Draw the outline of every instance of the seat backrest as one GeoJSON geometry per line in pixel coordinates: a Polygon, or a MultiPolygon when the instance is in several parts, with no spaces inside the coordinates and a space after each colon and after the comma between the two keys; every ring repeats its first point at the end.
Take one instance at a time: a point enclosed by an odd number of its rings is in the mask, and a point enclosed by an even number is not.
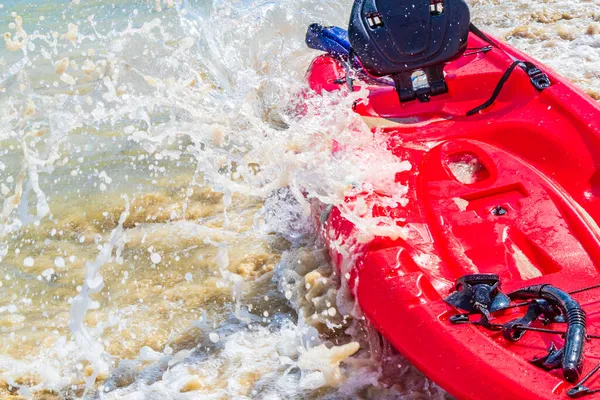
{"type": "Polygon", "coordinates": [[[367,72],[376,76],[400,74],[445,63],[462,54],[466,46],[470,22],[469,8],[464,0],[355,0],[351,15],[348,33],[353,52],[359,58],[367,72]]]}

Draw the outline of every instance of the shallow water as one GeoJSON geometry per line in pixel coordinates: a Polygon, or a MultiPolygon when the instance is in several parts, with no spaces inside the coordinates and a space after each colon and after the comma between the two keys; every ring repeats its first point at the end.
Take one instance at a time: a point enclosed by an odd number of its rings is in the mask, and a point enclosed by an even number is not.
{"type": "MultiPolygon", "coordinates": [[[[392,185],[394,174],[411,166],[394,158],[350,109],[353,99],[334,94],[305,99],[304,73],[316,52],[305,48],[303,36],[309,22],[345,25],[352,2],[301,0],[265,1],[102,1],[0,1],[0,32],[7,32],[0,53],[0,371],[0,398],[192,399],[197,398],[447,398],[446,394],[391,350],[366,323],[341,285],[316,237],[305,194],[326,204],[339,204],[353,184],[388,192],[394,201],[403,202],[403,189],[392,185]],[[331,149],[335,140],[347,147],[333,155],[331,149]]],[[[557,70],[596,98],[600,96],[600,1],[514,1],[470,1],[474,22],[557,70]]],[[[372,234],[386,222],[363,218],[356,221],[372,234]]]]}

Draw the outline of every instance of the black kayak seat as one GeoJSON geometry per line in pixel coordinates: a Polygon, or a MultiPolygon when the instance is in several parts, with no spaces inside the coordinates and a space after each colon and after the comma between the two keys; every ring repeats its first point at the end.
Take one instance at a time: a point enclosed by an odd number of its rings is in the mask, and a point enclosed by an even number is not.
{"type": "Polygon", "coordinates": [[[355,0],[351,15],[348,32],[352,51],[358,58],[367,72],[375,76],[389,76],[393,78],[401,101],[409,101],[418,98],[422,101],[429,101],[429,96],[448,92],[442,69],[446,63],[462,55],[466,47],[469,32],[470,18],[469,8],[464,0],[355,0]],[[411,77],[414,71],[423,70],[427,77],[428,87],[414,89],[411,77]]]}

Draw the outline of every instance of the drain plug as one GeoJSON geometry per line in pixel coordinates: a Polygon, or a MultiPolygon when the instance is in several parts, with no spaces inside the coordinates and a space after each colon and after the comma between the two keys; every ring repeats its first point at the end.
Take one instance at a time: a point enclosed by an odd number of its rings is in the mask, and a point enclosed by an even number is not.
{"type": "Polygon", "coordinates": [[[492,209],[492,214],[496,216],[502,216],[508,213],[507,209],[499,205],[492,209]]]}

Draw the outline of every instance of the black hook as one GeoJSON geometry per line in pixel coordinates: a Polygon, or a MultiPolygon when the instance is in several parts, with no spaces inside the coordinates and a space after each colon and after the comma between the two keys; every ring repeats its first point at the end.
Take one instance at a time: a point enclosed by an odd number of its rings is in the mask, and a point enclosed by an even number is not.
{"type": "Polygon", "coordinates": [[[592,377],[600,368],[600,364],[599,364],[592,370],[582,379],[573,387],[567,391],[567,395],[571,398],[579,398],[591,394],[595,393],[600,392],[600,388],[592,389],[587,387],[583,384],[592,377]]]}

